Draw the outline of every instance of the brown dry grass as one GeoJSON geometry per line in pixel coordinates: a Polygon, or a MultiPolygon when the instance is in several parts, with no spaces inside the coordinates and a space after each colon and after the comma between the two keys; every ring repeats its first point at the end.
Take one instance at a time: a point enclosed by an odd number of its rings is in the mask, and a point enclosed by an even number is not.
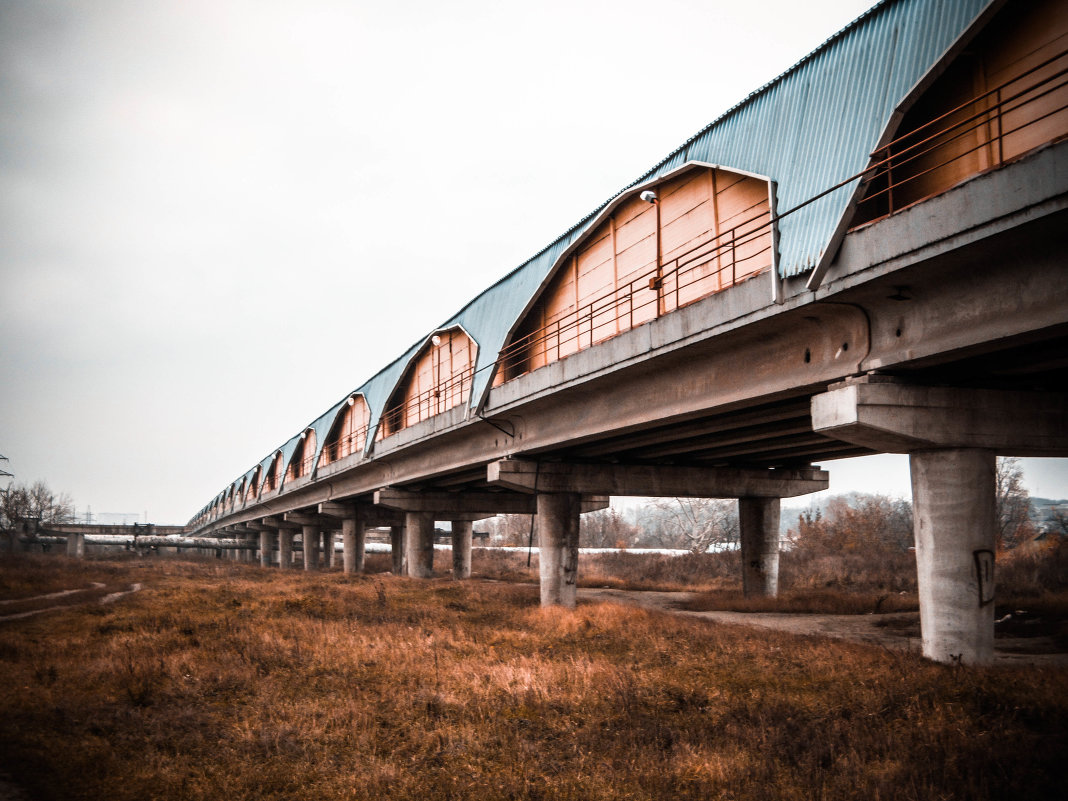
{"type": "MultiPolygon", "coordinates": [[[[537,609],[537,589],[530,585],[271,571],[230,563],[161,561],[106,565],[116,581],[144,581],[147,589],[112,606],[87,606],[0,625],[0,766],[39,799],[437,799],[803,799],[1059,798],[1068,774],[1068,670],[960,670],[926,663],[914,656],[843,643],[710,624],[608,604],[582,604],[576,612],[537,609]]],[[[56,557],[0,561],[0,575],[31,566],[57,584],[80,579],[85,565],[56,557]]]]}

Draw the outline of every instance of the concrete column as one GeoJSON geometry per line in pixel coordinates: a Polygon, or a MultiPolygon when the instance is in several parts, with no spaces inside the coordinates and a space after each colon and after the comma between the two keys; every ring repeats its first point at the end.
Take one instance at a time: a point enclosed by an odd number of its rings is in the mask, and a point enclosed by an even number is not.
{"type": "Polygon", "coordinates": [[[407,512],[405,530],[405,552],[409,576],[419,578],[430,578],[433,574],[434,539],[434,513],[422,512],[407,512]]]}
{"type": "Polygon", "coordinates": [[[260,566],[270,568],[277,538],[277,533],[270,530],[261,530],[259,534],[260,566]]]}
{"type": "Polygon", "coordinates": [[[776,597],[778,586],[779,554],[780,498],[765,498],[743,497],[738,500],[741,543],[743,591],[745,597],[776,597]]]}
{"type": "Polygon", "coordinates": [[[473,523],[469,521],[460,521],[452,520],[451,524],[452,532],[452,579],[469,579],[471,574],[471,558],[473,527],[473,523]]]}
{"type": "Polygon", "coordinates": [[[278,564],[280,569],[288,569],[292,568],[292,555],[293,533],[291,529],[281,529],[278,533],[278,564]]]}
{"type": "Polygon", "coordinates": [[[557,605],[574,608],[576,604],[577,575],[579,540],[579,523],[581,496],[573,493],[539,494],[536,500],[536,523],[538,535],[541,603],[543,607],[557,605]]]}
{"type": "Polygon", "coordinates": [[[246,535],[244,539],[250,547],[246,550],[242,552],[243,557],[242,561],[248,563],[255,563],[257,560],[257,551],[259,547],[260,538],[258,533],[246,535]]]}
{"type": "Polygon", "coordinates": [[[84,558],[85,541],[84,534],[79,533],[75,534],[72,533],[67,535],[67,543],[66,550],[67,556],[78,558],[84,558]]]}
{"type": "Polygon", "coordinates": [[[405,526],[394,525],[390,527],[391,557],[392,562],[391,566],[391,570],[394,575],[406,575],[407,571],[407,565],[405,555],[405,526]]]}
{"type": "Polygon", "coordinates": [[[304,565],[304,570],[310,571],[319,569],[319,554],[320,532],[317,526],[309,525],[303,525],[302,530],[304,565]]]}
{"type": "Polygon", "coordinates": [[[996,544],[995,525],[995,453],[979,448],[911,452],[910,457],[923,655],[935,661],[973,665],[988,664],[993,660],[994,632],[994,557],[996,544]]]}
{"type": "Polygon", "coordinates": [[[365,552],[365,527],[362,515],[357,512],[350,517],[343,518],[342,523],[343,558],[343,569],[345,573],[360,573],[364,572],[365,552]]]}
{"type": "Polygon", "coordinates": [[[334,566],[336,553],[335,548],[335,538],[333,530],[322,530],[322,547],[325,567],[329,568],[334,566]]]}

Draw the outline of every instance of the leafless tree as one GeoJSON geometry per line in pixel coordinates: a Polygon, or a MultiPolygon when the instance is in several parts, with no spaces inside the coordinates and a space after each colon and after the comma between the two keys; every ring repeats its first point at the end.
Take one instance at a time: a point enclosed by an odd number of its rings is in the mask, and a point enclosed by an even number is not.
{"type": "Polygon", "coordinates": [[[1021,543],[1032,528],[1030,516],[1031,508],[1029,493],[1023,485],[1024,472],[1017,457],[999,457],[997,461],[996,474],[996,533],[998,546],[1004,548],[1012,548],[1021,543]]]}
{"type": "Polygon", "coordinates": [[[7,489],[0,491],[0,528],[7,530],[13,528],[20,519],[36,519],[45,524],[52,524],[74,522],[74,508],[72,499],[64,493],[57,496],[43,481],[38,480],[28,487],[22,484],[12,484],[7,489]]]}
{"type": "Polygon", "coordinates": [[[638,527],[627,522],[619,511],[610,507],[581,515],[580,521],[580,542],[584,547],[603,548],[629,547],[635,544],[638,534],[638,527]]]}
{"type": "Polygon", "coordinates": [[[695,553],[705,552],[713,545],[736,544],[739,539],[739,524],[736,500],[700,498],[671,498],[655,500],[653,506],[663,515],[666,528],[675,536],[676,540],[695,553]]]}
{"type": "Polygon", "coordinates": [[[495,545],[504,546],[526,546],[530,542],[532,515],[504,514],[491,519],[485,524],[490,536],[490,542],[495,545]]]}

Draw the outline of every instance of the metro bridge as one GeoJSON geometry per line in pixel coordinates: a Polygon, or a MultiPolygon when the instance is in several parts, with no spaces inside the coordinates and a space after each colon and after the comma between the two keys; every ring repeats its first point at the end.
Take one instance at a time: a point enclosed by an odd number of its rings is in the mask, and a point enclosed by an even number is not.
{"type": "Polygon", "coordinates": [[[579,514],[605,506],[610,495],[738,498],[745,593],[774,595],[777,589],[780,500],[827,488],[829,475],[816,464],[880,451],[910,454],[924,655],[935,660],[982,664],[993,659],[995,456],[1068,456],[1068,288],[1066,192],[1068,188],[1068,4],[1052,0],[1018,3],[978,0],[888,0],[876,6],[781,76],[747,97],[542,251],[498,282],[220,491],[189,523],[190,534],[258,540],[262,562],[290,568],[295,535],[301,538],[306,570],[341,530],[345,570],[362,570],[366,527],[390,525],[395,569],[419,578],[432,575],[434,521],[453,521],[454,577],[470,576],[471,521],[499,513],[536,513],[543,604],[575,605],[579,514]]]}

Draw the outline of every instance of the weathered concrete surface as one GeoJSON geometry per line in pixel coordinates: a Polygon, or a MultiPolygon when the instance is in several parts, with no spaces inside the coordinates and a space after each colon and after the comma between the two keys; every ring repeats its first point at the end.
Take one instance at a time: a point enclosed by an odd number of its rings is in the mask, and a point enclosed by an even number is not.
{"type": "Polygon", "coordinates": [[[346,573],[362,573],[364,569],[365,557],[365,528],[362,517],[359,513],[355,512],[349,516],[342,519],[343,570],[346,573]]]}
{"type": "Polygon", "coordinates": [[[405,548],[405,536],[406,526],[394,525],[390,527],[391,559],[391,572],[395,575],[407,575],[407,566],[405,548]]]}
{"type": "Polygon", "coordinates": [[[995,475],[995,456],[993,451],[974,449],[919,451],[910,455],[914,512],[914,527],[924,656],[937,661],[973,665],[988,664],[993,658],[994,626],[995,475]]]}
{"type": "Polygon", "coordinates": [[[761,498],[743,497],[738,500],[742,566],[743,590],[745,597],[776,597],[778,589],[780,520],[781,504],[778,498],[761,498]]]}
{"type": "Polygon", "coordinates": [[[325,568],[330,568],[334,566],[336,555],[336,546],[334,534],[332,530],[325,529],[321,531],[322,543],[322,548],[325,568]]]}
{"type": "Polygon", "coordinates": [[[580,496],[574,493],[540,493],[537,497],[537,510],[536,523],[539,547],[540,599],[542,607],[558,605],[574,609],[576,601],[579,538],[580,496]]]}
{"type": "Polygon", "coordinates": [[[293,531],[290,529],[280,529],[278,535],[279,542],[278,555],[278,563],[280,569],[291,569],[293,565],[292,553],[293,539],[293,531]]]}
{"type": "Polygon", "coordinates": [[[318,526],[314,525],[303,525],[302,530],[303,559],[305,571],[309,571],[318,570],[319,564],[319,552],[320,532],[318,526]]]}
{"type": "Polygon", "coordinates": [[[529,460],[509,459],[491,462],[487,468],[487,483],[522,491],[556,493],[565,492],[603,495],[724,498],[745,497],[792,497],[825,489],[829,486],[828,473],[818,469],[775,470],[687,467],[663,465],[577,464],[555,462],[541,463],[529,460]]]}
{"type": "Polygon", "coordinates": [[[81,533],[72,533],[67,535],[67,545],[66,552],[68,556],[75,558],[83,558],[85,554],[85,535],[81,533]]]}
{"type": "Polygon", "coordinates": [[[405,550],[408,572],[409,576],[417,578],[428,578],[433,576],[434,534],[434,519],[433,514],[424,512],[407,512],[406,516],[405,535],[405,550]]]}
{"type": "Polygon", "coordinates": [[[454,519],[451,523],[452,529],[452,577],[459,580],[471,578],[471,559],[473,532],[473,522],[454,519]]]}
{"type": "Polygon", "coordinates": [[[259,538],[260,566],[267,567],[271,566],[277,538],[277,533],[265,527],[260,531],[259,538]]]}
{"type": "Polygon", "coordinates": [[[880,451],[901,453],[943,447],[976,447],[1029,456],[1062,456],[1068,454],[1068,394],[1060,393],[918,386],[883,377],[863,377],[812,398],[812,430],[880,451]]]}

